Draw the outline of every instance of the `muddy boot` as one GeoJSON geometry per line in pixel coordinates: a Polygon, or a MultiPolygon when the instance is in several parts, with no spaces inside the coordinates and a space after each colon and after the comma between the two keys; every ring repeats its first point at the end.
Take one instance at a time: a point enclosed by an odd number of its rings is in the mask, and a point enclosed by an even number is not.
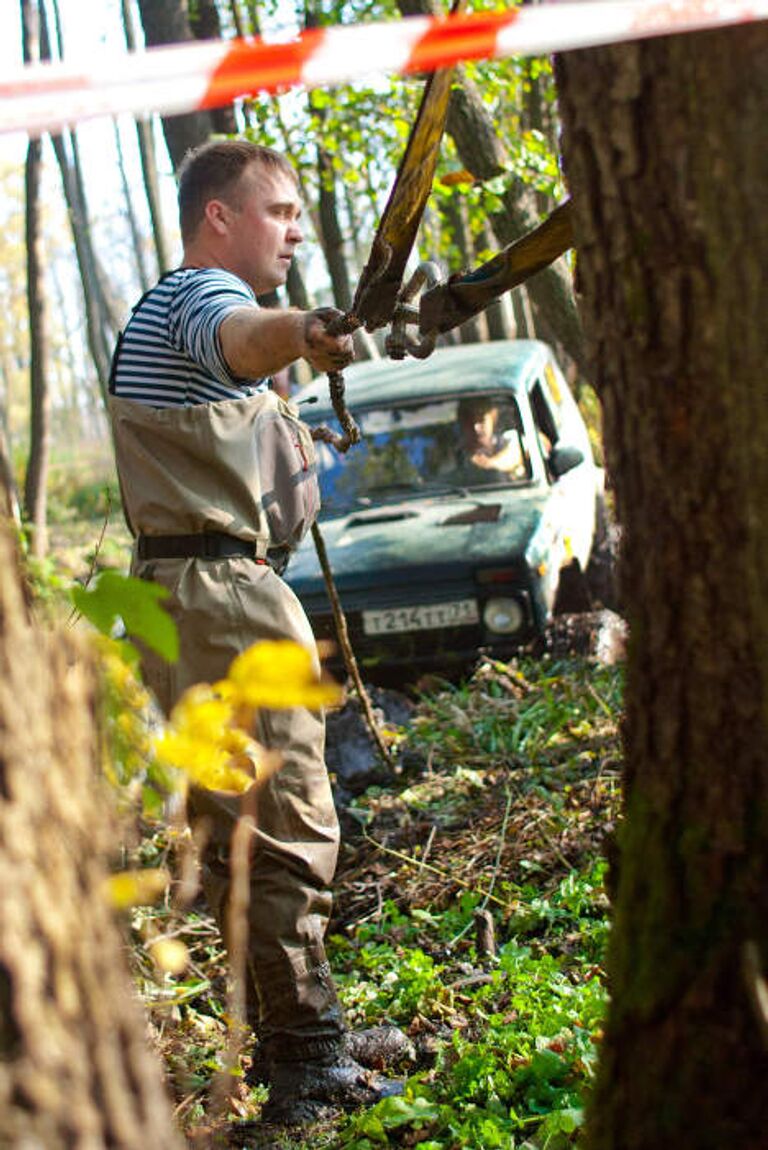
{"type": "MultiPolygon", "coordinates": [[[[415,1065],[417,1058],[414,1044],[403,1030],[391,1024],[386,1024],[358,1030],[345,1031],[341,1039],[343,1053],[367,1070],[385,1071],[395,1067],[403,1069],[409,1065],[415,1065]]],[[[257,1042],[251,1056],[251,1063],[245,1074],[245,1081],[249,1086],[268,1085],[270,1080],[269,1058],[262,1045],[257,1042]]]]}
{"type": "Polygon", "coordinates": [[[334,1110],[352,1110],[373,1105],[383,1098],[402,1093],[403,1082],[386,1078],[366,1069],[344,1052],[341,1047],[335,1052],[321,1057],[290,1062],[269,1062],[269,1099],[262,1110],[262,1121],[284,1125],[312,1122],[327,1116],[334,1110]]]}
{"type": "Polygon", "coordinates": [[[346,1032],[343,1037],[343,1045],[346,1054],[366,1068],[381,1071],[393,1067],[416,1062],[416,1051],[413,1043],[404,1031],[394,1025],[386,1024],[355,1031],[351,1030],[346,1032]]]}

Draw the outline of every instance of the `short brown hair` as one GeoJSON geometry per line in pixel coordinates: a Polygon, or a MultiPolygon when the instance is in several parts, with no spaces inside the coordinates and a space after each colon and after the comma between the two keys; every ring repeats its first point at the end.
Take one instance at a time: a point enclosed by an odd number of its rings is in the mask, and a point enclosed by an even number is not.
{"type": "Polygon", "coordinates": [[[458,406],[458,415],[460,420],[468,420],[482,417],[485,413],[498,407],[499,403],[499,399],[489,395],[478,394],[480,395],[463,396],[459,401],[458,406]]]}
{"type": "Polygon", "coordinates": [[[269,147],[242,139],[229,139],[208,142],[188,151],[178,168],[178,189],[179,219],[182,239],[185,243],[193,237],[205,214],[205,206],[211,199],[219,198],[236,203],[238,183],[246,170],[255,164],[281,171],[298,183],[296,172],[285,156],[269,147]]]}

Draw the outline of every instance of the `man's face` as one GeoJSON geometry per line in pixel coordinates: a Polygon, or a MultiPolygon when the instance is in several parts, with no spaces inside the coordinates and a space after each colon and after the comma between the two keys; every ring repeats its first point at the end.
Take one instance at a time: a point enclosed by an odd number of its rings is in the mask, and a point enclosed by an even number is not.
{"type": "Polygon", "coordinates": [[[258,164],[253,164],[244,172],[230,208],[228,267],[249,284],[258,295],[285,284],[295,247],[304,239],[299,223],[301,206],[296,185],[290,174],[258,164]]]}

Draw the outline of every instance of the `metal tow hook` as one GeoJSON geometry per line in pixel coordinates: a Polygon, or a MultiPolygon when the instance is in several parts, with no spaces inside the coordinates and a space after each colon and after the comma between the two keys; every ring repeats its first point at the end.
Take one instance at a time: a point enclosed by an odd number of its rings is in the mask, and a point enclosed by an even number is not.
{"type": "Polygon", "coordinates": [[[432,261],[422,261],[417,266],[413,274],[398,294],[390,330],[385,339],[385,349],[388,356],[396,360],[404,359],[408,355],[421,359],[427,358],[434,351],[438,331],[429,332],[419,339],[407,331],[407,326],[419,324],[419,309],[410,303],[425,285],[429,288],[435,287],[441,280],[441,271],[437,264],[432,261]]]}

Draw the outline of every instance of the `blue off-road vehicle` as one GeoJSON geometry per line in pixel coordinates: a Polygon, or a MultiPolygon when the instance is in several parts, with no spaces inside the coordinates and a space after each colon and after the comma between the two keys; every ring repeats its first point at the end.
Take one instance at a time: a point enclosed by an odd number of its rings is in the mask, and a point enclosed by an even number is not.
{"type": "MultiPolygon", "coordinates": [[[[320,526],[356,656],[362,666],[401,667],[403,671],[468,662],[482,649],[502,659],[543,631],[551,616],[562,577],[586,570],[594,538],[603,474],[595,465],[586,426],[549,346],[537,341],[512,340],[437,349],[427,360],[362,362],[345,371],[347,405],[362,429],[363,441],[342,455],[323,442],[317,444],[322,504],[320,526]]],[[[306,608],[318,638],[335,638],[331,609],[312,539],[308,537],[290,561],[285,577],[306,608]]],[[[332,423],[334,418],[324,376],[292,396],[307,423],[332,423]]]]}

